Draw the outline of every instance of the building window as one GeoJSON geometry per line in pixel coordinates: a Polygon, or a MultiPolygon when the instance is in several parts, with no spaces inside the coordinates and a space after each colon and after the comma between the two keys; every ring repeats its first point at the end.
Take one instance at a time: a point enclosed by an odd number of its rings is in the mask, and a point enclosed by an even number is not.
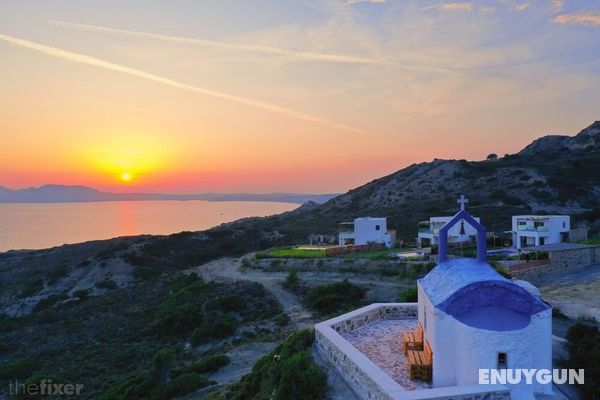
{"type": "Polygon", "coordinates": [[[565,227],[566,229],[566,222],[564,222],[562,224],[564,229],[565,227]]]}
{"type": "Polygon", "coordinates": [[[544,222],[534,222],[534,227],[537,228],[542,227],[544,226],[544,222]]]}
{"type": "Polygon", "coordinates": [[[507,353],[501,352],[499,352],[497,356],[497,369],[507,369],[508,366],[507,361],[507,353]]]}
{"type": "Polygon", "coordinates": [[[380,225],[375,225],[375,230],[378,231],[380,230],[380,225]]]}
{"type": "Polygon", "coordinates": [[[518,221],[518,225],[522,226],[525,225],[526,225],[526,221],[518,221]]]}

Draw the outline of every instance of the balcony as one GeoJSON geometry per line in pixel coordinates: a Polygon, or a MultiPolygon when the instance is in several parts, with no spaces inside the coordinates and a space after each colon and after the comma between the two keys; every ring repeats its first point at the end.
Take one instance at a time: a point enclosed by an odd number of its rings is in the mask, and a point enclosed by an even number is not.
{"type": "Polygon", "coordinates": [[[550,228],[546,225],[536,227],[531,225],[518,225],[517,227],[517,231],[522,232],[548,232],[550,228]]]}

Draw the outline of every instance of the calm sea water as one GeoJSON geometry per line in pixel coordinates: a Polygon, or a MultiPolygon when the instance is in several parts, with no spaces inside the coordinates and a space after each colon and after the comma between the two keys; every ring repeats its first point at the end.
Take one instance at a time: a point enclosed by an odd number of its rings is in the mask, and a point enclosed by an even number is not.
{"type": "Polygon", "coordinates": [[[0,204],[0,251],[15,249],[37,249],[72,243],[123,236],[143,234],[168,234],[187,230],[192,231],[205,229],[244,217],[272,215],[298,208],[298,204],[270,202],[220,202],[193,201],[133,201],[127,202],[65,203],[0,204]]]}

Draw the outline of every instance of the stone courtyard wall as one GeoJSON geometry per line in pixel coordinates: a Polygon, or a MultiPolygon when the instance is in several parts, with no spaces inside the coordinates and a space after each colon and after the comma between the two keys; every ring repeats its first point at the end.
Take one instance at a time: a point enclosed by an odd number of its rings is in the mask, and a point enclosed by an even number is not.
{"type": "Polygon", "coordinates": [[[553,251],[549,253],[549,264],[545,266],[538,268],[527,269],[519,271],[511,271],[511,275],[516,278],[530,281],[535,284],[538,279],[547,275],[600,263],[600,246],[583,248],[566,250],[553,251]]]}
{"type": "Polygon", "coordinates": [[[382,319],[403,319],[408,318],[415,319],[417,315],[417,303],[376,303],[315,325],[315,346],[320,355],[336,368],[356,394],[363,400],[453,400],[457,399],[466,400],[510,400],[510,391],[505,385],[469,385],[409,391],[406,390],[340,335],[349,333],[366,325],[382,319]]]}

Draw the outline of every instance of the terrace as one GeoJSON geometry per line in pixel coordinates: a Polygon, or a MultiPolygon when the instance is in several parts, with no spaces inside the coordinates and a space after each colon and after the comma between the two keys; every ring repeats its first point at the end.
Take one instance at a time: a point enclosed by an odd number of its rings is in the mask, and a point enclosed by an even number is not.
{"type": "Polygon", "coordinates": [[[339,371],[349,385],[361,399],[378,400],[424,400],[428,399],[445,400],[460,398],[466,400],[486,398],[496,400],[508,400],[510,395],[508,387],[501,385],[465,385],[434,388],[421,380],[410,380],[408,363],[403,351],[402,334],[407,331],[414,330],[417,324],[417,303],[376,303],[315,325],[315,348],[331,365],[339,371]]]}

